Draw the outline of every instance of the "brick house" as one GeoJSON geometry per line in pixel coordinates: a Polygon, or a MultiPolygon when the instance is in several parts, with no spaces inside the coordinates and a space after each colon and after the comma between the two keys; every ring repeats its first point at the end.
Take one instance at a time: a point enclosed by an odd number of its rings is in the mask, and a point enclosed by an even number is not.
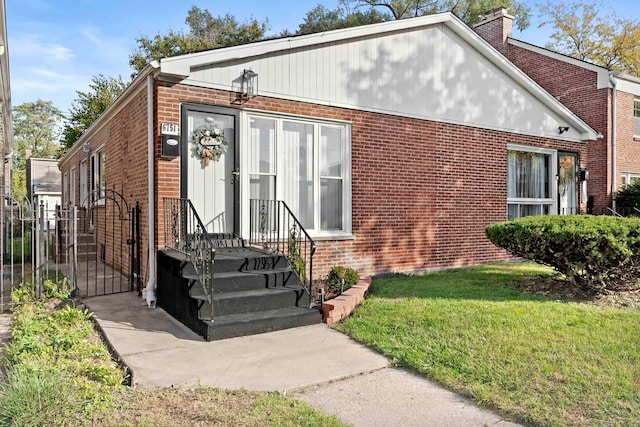
{"type": "Polygon", "coordinates": [[[512,38],[513,19],[505,8],[498,8],[485,14],[481,22],[475,26],[475,31],[484,38],[519,68],[603,136],[587,144],[588,167],[590,174],[588,196],[592,197],[594,214],[607,213],[609,207],[616,210],[615,194],[624,185],[640,179],[640,78],[617,72],[512,38]]]}
{"type": "Polygon", "coordinates": [[[285,200],[317,245],[313,271],[321,277],[333,266],[346,265],[366,274],[422,271],[496,261],[507,257],[487,240],[483,232],[486,225],[520,215],[569,213],[585,206],[578,170],[591,167],[591,144],[600,137],[596,131],[452,14],[448,13],[255,43],[162,59],[148,65],[104,114],[88,129],[59,163],[62,173],[72,177],[70,201],[77,204],[105,188],[114,188],[130,201],[139,201],[142,212],[144,282],[155,284],[156,256],[165,245],[164,197],[190,199],[209,232],[247,237],[251,221],[250,199],[285,200]],[[205,161],[198,152],[192,136],[212,126],[222,132],[229,146],[219,160],[205,161]]]}

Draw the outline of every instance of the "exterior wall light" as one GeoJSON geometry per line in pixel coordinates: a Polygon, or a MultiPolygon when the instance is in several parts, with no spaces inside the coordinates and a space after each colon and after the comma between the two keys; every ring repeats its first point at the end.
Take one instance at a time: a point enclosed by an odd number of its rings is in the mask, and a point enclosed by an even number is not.
{"type": "Polygon", "coordinates": [[[258,74],[251,70],[245,69],[242,74],[241,94],[244,99],[250,99],[257,96],[258,82],[258,74]]]}
{"type": "Polygon", "coordinates": [[[86,143],[82,145],[82,149],[84,153],[89,153],[90,151],[90,143],[86,143]]]}

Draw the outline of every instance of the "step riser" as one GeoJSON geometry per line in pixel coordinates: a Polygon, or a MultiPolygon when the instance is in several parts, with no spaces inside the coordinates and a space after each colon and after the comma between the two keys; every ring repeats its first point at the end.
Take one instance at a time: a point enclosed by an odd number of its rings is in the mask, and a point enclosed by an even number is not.
{"type": "Polygon", "coordinates": [[[270,332],[285,329],[305,326],[317,324],[321,321],[320,313],[316,310],[310,310],[307,314],[294,317],[269,319],[265,320],[245,322],[235,324],[223,325],[214,325],[208,327],[208,336],[205,338],[210,341],[257,334],[270,332]]]}
{"type": "MultiPolygon", "coordinates": [[[[239,272],[237,276],[221,278],[216,278],[214,274],[213,288],[214,294],[244,291],[281,287],[288,285],[298,284],[297,278],[294,273],[290,271],[284,272],[266,272],[263,274],[244,274],[239,272]]],[[[204,292],[200,281],[195,281],[192,285],[190,291],[191,295],[202,295],[204,292]]]]}
{"type": "MultiPolygon", "coordinates": [[[[234,298],[216,299],[214,295],[214,317],[234,314],[255,312],[267,310],[272,310],[293,307],[309,307],[309,296],[304,289],[292,289],[287,292],[275,292],[271,294],[256,296],[245,296],[234,298]]],[[[205,301],[199,311],[200,319],[208,319],[211,313],[209,301],[205,301]]]]}
{"type": "MultiPolygon", "coordinates": [[[[214,271],[217,273],[224,273],[259,270],[269,270],[287,268],[288,264],[286,257],[280,256],[265,256],[265,257],[229,259],[216,259],[214,262],[214,271]]],[[[191,262],[186,262],[182,271],[183,276],[194,275],[195,273],[195,268],[191,262]]]]}

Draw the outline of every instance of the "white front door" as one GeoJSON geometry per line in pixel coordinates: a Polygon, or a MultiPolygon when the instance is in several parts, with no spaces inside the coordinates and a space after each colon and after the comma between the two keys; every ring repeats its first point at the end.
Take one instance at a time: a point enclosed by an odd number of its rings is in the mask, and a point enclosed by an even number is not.
{"type": "Polygon", "coordinates": [[[235,135],[237,115],[217,113],[205,106],[186,106],[183,118],[183,130],[187,131],[186,146],[186,167],[181,177],[186,181],[186,197],[190,199],[200,218],[210,233],[236,233],[236,211],[237,205],[236,188],[237,180],[235,142],[235,135]],[[216,158],[216,154],[220,149],[220,138],[200,138],[205,134],[213,137],[216,129],[222,134],[226,143],[226,151],[216,158]]]}

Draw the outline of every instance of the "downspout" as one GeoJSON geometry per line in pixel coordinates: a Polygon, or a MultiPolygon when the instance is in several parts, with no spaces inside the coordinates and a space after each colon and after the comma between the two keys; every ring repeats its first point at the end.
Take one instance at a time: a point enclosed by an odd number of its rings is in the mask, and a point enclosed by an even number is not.
{"type": "Polygon", "coordinates": [[[612,87],[612,101],[611,134],[611,157],[612,155],[611,166],[612,170],[611,175],[612,182],[611,186],[612,198],[612,208],[615,213],[616,209],[617,183],[617,146],[616,135],[617,131],[616,126],[617,104],[617,96],[616,81],[612,71],[610,71],[609,74],[612,87]]]}
{"type": "Polygon", "coordinates": [[[153,102],[153,74],[147,75],[147,110],[148,132],[148,230],[148,253],[149,279],[147,283],[145,298],[149,308],[156,308],[156,303],[155,289],[156,281],[156,264],[155,241],[155,193],[154,162],[155,158],[154,151],[154,125],[153,102]]]}

